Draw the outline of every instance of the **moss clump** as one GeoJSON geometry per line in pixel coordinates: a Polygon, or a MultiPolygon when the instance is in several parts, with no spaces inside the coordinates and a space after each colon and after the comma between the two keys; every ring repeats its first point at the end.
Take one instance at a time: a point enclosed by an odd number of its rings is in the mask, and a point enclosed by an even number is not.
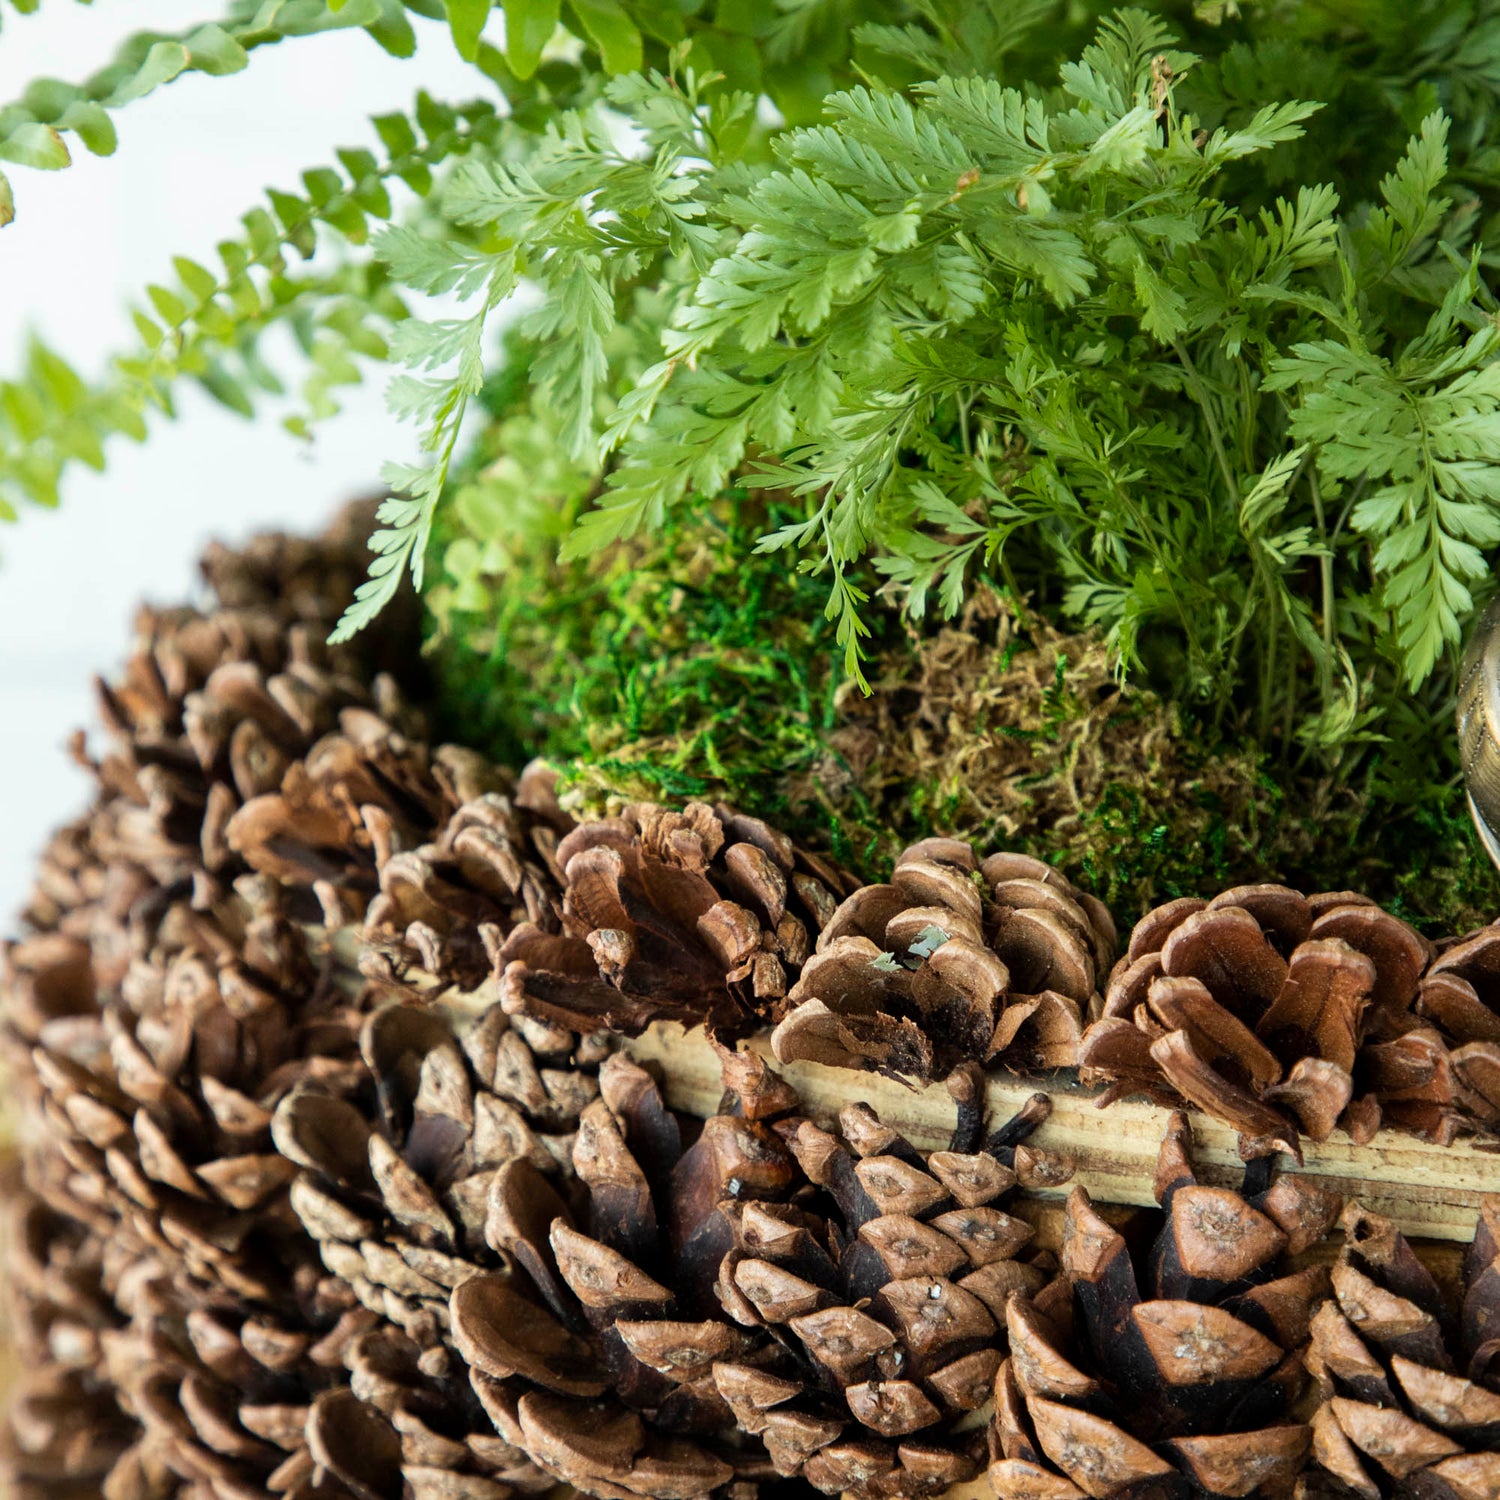
{"type": "MultiPolygon", "coordinates": [[[[431,651],[441,677],[441,707],[449,732],[514,762],[539,753],[571,765],[575,790],[654,798],[727,797],[781,816],[788,811],[784,788],[821,761],[838,720],[834,631],[821,612],[825,590],[819,581],[753,554],[755,536],[788,517],[777,500],[736,491],[674,513],[654,536],[584,565],[556,562],[556,529],[541,529],[517,507],[537,500],[539,473],[551,488],[550,514],[563,518],[585,498],[571,474],[541,469],[548,456],[509,450],[473,477],[453,507],[461,535],[443,551],[445,582],[430,595],[436,627],[431,651]],[[481,554],[473,547],[472,511],[487,508],[508,547],[481,554]]],[[[855,863],[859,853],[840,841],[840,826],[830,824],[823,840],[855,863]]]]}
{"type": "Polygon", "coordinates": [[[1265,798],[1259,764],[1249,752],[1200,753],[1175,714],[1152,693],[1120,686],[1097,633],[1066,635],[1034,617],[1022,622],[998,594],[981,588],[956,622],[885,656],[868,697],[846,687],[839,696],[839,722],[828,737],[829,755],[814,770],[813,783],[836,802],[858,787],[865,812],[896,846],[931,833],[950,831],[982,845],[1022,850],[1055,862],[1122,911],[1134,913],[1167,895],[1230,883],[1254,860],[1265,798]]]}
{"type": "Polygon", "coordinates": [[[443,583],[432,594],[439,711],[447,732],[514,763],[542,754],[564,768],[572,801],[599,809],[624,798],[721,798],[775,821],[868,878],[881,878],[903,844],[938,831],[1040,855],[1106,899],[1125,921],[1162,899],[1273,878],[1312,888],[1360,888],[1433,930],[1455,930],[1489,919],[1500,885],[1469,827],[1459,791],[1411,812],[1362,791],[1286,771],[1245,745],[1217,744],[1152,692],[1119,685],[1098,633],[1065,634],[1037,617],[1019,618],[999,592],[980,586],[956,622],[922,629],[879,611],[869,696],[843,677],[833,626],[822,616],[823,583],[750,548],[751,539],[785,519],[779,497],[736,491],[682,508],[649,541],[624,545],[588,565],[557,562],[556,540],[588,497],[585,481],[528,428],[500,424],[453,507],[459,531],[442,556],[443,583]],[[470,540],[482,510],[489,535],[510,538],[481,553],[470,540]]]}
{"type": "Polygon", "coordinates": [[[1458,931],[1491,919],[1500,898],[1500,881],[1473,832],[1458,788],[1434,806],[1403,811],[1364,792],[1278,766],[1248,745],[1206,743],[1203,731],[1150,691],[1120,687],[1097,633],[1064,634],[1036,617],[1022,623],[999,595],[983,589],[956,623],[887,654],[868,698],[847,687],[839,695],[839,721],[828,737],[829,754],[792,798],[857,799],[860,819],[880,832],[886,851],[933,832],[952,832],[986,846],[1013,848],[1048,859],[1130,921],[1160,900],[1258,881],[1286,881],[1306,890],[1358,888],[1432,931],[1458,931]]]}

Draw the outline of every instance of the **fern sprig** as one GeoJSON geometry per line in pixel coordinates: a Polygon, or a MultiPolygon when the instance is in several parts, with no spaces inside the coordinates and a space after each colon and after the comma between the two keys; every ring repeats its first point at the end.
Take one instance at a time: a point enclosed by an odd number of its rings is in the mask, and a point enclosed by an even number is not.
{"type": "Polygon", "coordinates": [[[488,318],[525,281],[541,292],[539,304],[517,326],[539,349],[532,373],[541,393],[568,413],[562,435],[573,455],[596,462],[599,431],[598,399],[609,372],[608,342],[617,325],[616,303],[631,284],[670,261],[694,270],[707,267],[715,237],[691,191],[693,177],[707,170],[752,105],[744,95],[703,96],[709,81],[684,71],[682,79],[660,73],[610,86],[611,103],[638,111],[653,154],[630,150],[599,105],[568,113],[549,126],[521,166],[506,160],[503,148],[477,157],[458,171],[443,201],[448,219],[483,236],[480,248],[466,248],[453,238],[434,240],[400,227],[386,232],[376,246],[403,283],[425,294],[454,293],[481,303],[466,319],[407,326],[395,351],[407,371],[391,381],[388,404],[397,416],[420,426],[432,463],[387,476],[399,494],[385,504],[370,577],[339,624],[336,639],[347,639],[367,624],[390,599],[407,569],[419,587],[435,509],[443,493],[463,416],[483,380],[482,349],[488,318]]]}
{"type": "MultiPolygon", "coordinates": [[[[142,31],[127,37],[107,64],[78,84],[52,78],[36,79],[16,102],[0,107],[0,161],[40,170],[60,170],[72,164],[66,136],[76,137],[93,155],[112,155],[118,141],[111,114],[189,72],[220,76],[244,70],[254,49],[292,38],[336,30],[363,29],[385,49],[399,56],[410,55],[416,42],[400,0],[248,0],[236,0],[222,20],[205,23],[178,33],[142,31]]],[[[14,217],[12,189],[0,173],[0,228],[14,217]]]]}
{"type": "Polygon", "coordinates": [[[71,463],[102,467],[104,446],[113,435],[144,439],[149,412],[173,413],[173,391],[184,380],[193,380],[224,405],[249,416],[264,396],[282,394],[283,386],[259,355],[259,341],[273,324],[292,327],[311,365],[302,388],[302,409],[286,420],[295,435],[337,411],[336,388],[359,380],[358,359],[385,359],[390,330],[405,317],[405,307],[382,267],[347,264],[300,274],[289,267],[288,255],[311,256],[322,233],[345,245],[361,245],[394,212],[387,183],[425,184],[432,169],[497,136],[501,123],[489,103],[452,108],[422,96],[410,114],[384,115],[373,121],[384,155],[360,147],[339,152],[338,165],[304,173],[301,192],[275,191],[242,218],[240,236],[219,242],[217,270],[179,256],[171,279],[148,288],[148,306],[133,313],[140,345],[113,359],[103,380],[89,384],[55,352],[36,342],[24,378],[0,386],[0,514],[13,517],[20,502],[56,506],[60,481],[71,463]]]}
{"type": "MultiPolygon", "coordinates": [[[[371,560],[368,579],[360,584],[330,639],[335,643],[346,641],[368,625],[392,599],[408,569],[417,590],[422,586],[425,557],[438,503],[443,496],[467,408],[483,384],[482,342],[489,314],[515,288],[515,258],[502,255],[490,257],[484,267],[481,307],[465,319],[406,324],[397,349],[412,371],[452,365],[452,369],[435,375],[406,374],[393,377],[387,397],[393,414],[422,426],[422,447],[435,456],[423,466],[386,464],[381,478],[392,491],[376,512],[379,529],[370,537],[371,560]]],[[[412,263],[398,246],[387,241],[384,251],[411,275],[412,263]]],[[[427,281],[424,291],[446,282],[446,277],[427,281]]],[[[462,289],[477,290],[471,280],[462,289]]]]}

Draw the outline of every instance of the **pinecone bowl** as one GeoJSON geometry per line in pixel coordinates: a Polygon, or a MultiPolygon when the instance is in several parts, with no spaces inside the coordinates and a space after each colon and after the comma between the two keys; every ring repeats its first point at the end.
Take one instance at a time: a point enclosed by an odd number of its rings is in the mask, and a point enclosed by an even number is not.
{"type": "Polygon", "coordinates": [[[576,817],[546,765],[511,772],[458,745],[435,745],[395,676],[389,634],[322,644],[356,576],[355,524],[310,543],[275,537],[207,559],[208,607],[144,612],[126,669],[98,690],[106,747],[76,752],[96,779],[95,805],[45,850],[23,937],[0,951],[0,1031],[17,1124],[5,1268],[15,1358],[0,1478],[14,1500],[502,1500],[572,1492],[612,1500],[772,1500],[815,1492],[858,1500],[1206,1500],[1211,1497],[1497,1500],[1500,1397],[1494,1354],[1494,1131],[1500,1120],[1500,938],[1495,927],[1436,944],[1360,896],[1259,885],[1168,903],[1121,937],[1105,906],[1040,860],[935,836],[904,850],[886,881],[867,885],[763,821],[718,804],[622,802],[576,817]]]}

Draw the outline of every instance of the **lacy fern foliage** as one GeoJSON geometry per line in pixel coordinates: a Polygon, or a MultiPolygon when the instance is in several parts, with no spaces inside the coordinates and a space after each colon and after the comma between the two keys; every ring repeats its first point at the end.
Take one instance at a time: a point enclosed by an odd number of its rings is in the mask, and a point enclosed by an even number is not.
{"type": "Polygon", "coordinates": [[[139,344],[115,358],[106,377],[91,385],[45,343],[34,343],[23,379],[0,383],[0,516],[13,517],[20,501],[55,507],[63,474],[74,463],[103,468],[105,443],[116,434],[143,440],[149,412],[173,413],[175,388],[190,379],[231,409],[250,417],[267,396],[282,396],[287,388],[258,351],[266,329],[279,324],[291,328],[309,364],[288,427],[297,435],[338,410],[336,390],[361,379],[359,360],[386,360],[393,328],[406,317],[406,308],[382,262],[344,258],[322,269],[300,265],[322,241],[360,247],[394,211],[388,184],[398,181],[419,192],[430,186],[433,166],[455,160],[499,129],[494,107],[486,102],[451,108],[423,95],[410,114],[392,112],[373,121],[382,153],[360,148],[338,152],[338,164],[305,171],[299,191],[275,190],[242,217],[239,234],[218,243],[216,268],[177,256],[170,279],[147,287],[146,304],[133,312],[139,344]]]}
{"type": "MultiPolygon", "coordinates": [[[[1218,721],[1337,757],[1378,735],[1419,738],[1444,709],[1423,687],[1454,651],[1500,535],[1500,421],[1488,263],[1476,234],[1487,201],[1474,121],[1429,110],[1376,183],[1317,155],[1318,99],[1241,99],[1257,58],[1268,68],[1283,43],[1237,41],[1204,67],[1158,16],[1134,9],[1111,16],[1051,86],[965,73],[832,93],[819,124],[770,132],[679,52],[667,70],[613,82],[604,100],[509,145],[502,166],[473,161],[446,208],[543,294],[531,323],[538,402],[565,406],[574,456],[597,467],[606,488],[565,545],[577,557],[661,525],[672,508],[738,480],[800,495],[803,513],[759,542],[822,577],[848,671],[858,674],[873,574],[915,614],[957,611],[980,570],[1082,625],[1103,627],[1123,670],[1147,672],[1218,721]],[[1330,180],[1288,181],[1281,158],[1291,151],[1330,180]]],[[[942,50],[939,27],[868,35],[909,64],[942,50]]],[[[1429,89],[1487,111],[1490,99],[1429,89]]]]}

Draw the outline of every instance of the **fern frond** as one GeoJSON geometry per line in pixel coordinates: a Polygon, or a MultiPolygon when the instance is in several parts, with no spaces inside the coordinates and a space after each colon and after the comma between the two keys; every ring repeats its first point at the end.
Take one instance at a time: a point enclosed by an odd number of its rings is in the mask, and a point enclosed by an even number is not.
{"type": "Polygon", "coordinates": [[[33,343],[24,369],[16,380],[0,382],[0,518],[14,520],[21,502],[55,508],[65,472],[75,465],[103,469],[107,442],[116,435],[143,441],[151,413],[175,414],[174,389],[186,380],[194,382],[227,407],[249,417],[264,397],[284,394],[285,386],[263,362],[258,343],[273,325],[291,325],[303,342],[311,367],[301,389],[304,411],[287,422],[295,430],[304,430],[308,420],[333,414],[332,390],[359,378],[356,358],[380,358],[390,325],[405,314],[399,298],[366,267],[340,267],[328,272],[285,275],[259,293],[259,311],[238,308],[233,326],[211,334],[201,327],[175,342],[165,340],[134,355],[118,357],[103,380],[88,384],[60,356],[39,342],[33,343]]]}
{"type": "Polygon", "coordinates": [[[497,137],[502,124],[488,102],[451,108],[423,96],[410,116],[395,113],[374,120],[384,157],[364,147],[338,152],[338,165],[305,172],[300,192],[275,191],[242,218],[240,236],[219,242],[216,269],[179,256],[171,279],[148,287],[147,306],[133,313],[140,345],[113,360],[103,380],[90,386],[54,353],[37,344],[22,376],[0,388],[0,502],[11,516],[21,501],[55,506],[62,474],[75,461],[100,468],[106,440],[119,433],[140,440],[150,412],[173,413],[173,389],[191,379],[227,407],[250,416],[263,396],[284,390],[259,356],[259,339],[273,324],[291,326],[311,367],[301,387],[302,409],[286,421],[296,435],[337,411],[336,390],[359,379],[358,359],[385,359],[390,332],[406,313],[383,268],[355,264],[302,274],[290,268],[288,254],[312,255],[321,230],[346,246],[367,244],[373,224],[389,221],[393,210],[387,183],[424,183],[433,168],[497,137]]]}
{"type": "MultiPolygon", "coordinates": [[[[220,77],[246,68],[251,50],[288,39],[334,30],[363,29],[396,55],[410,55],[415,41],[399,0],[287,0],[269,5],[256,0],[236,0],[224,18],[175,33],[141,31],[124,40],[109,63],[78,84],[51,78],[36,79],[17,101],[0,107],[0,161],[42,170],[62,170],[72,163],[66,137],[73,136],[93,155],[112,155],[118,141],[111,114],[181,76],[196,72],[220,77]]],[[[8,184],[0,204],[0,225],[13,215],[8,184]]]]}
{"type": "Polygon", "coordinates": [[[335,643],[347,641],[368,625],[393,598],[407,569],[417,590],[421,590],[426,551],[439,501],[443,495],[469,402],[479,393],[483,382],[482,342],[490,312],[514,289],[516,278],[514,256],[500,255],[490,260],[480,308],[467,318],[438,323],[410,323],[397,348],[408,367],[422,370],[451,364],[451,370],[429,378],[398,374],[388,387],[388,405],[395,415],[422,427],[422,447],[436,456],[427,466],[386,465],[381,476],[394,493],[383,502],[377,515],[381,527],[371,536],[369,578],[360,585],[330,639],[335,643]]]}

